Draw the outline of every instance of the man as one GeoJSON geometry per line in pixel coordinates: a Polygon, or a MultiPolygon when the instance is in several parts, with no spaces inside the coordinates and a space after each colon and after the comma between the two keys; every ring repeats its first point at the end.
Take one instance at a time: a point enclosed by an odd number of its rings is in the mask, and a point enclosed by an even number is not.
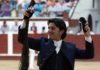
{"type": "MultiPolygon", "coordinates": [[[[84,50],[77,48],[76,47],[74,44],[67,42],[66,43],[63,39],[66,37],[66,33],[67,29],[65,23],[62,19],[56,18],[52,18],[54,19],[49,19],[48,22],[48,32],[49,38],[43,38],[45,37],[37,38],[29,38],[28,36],[28,44],[29,48],[33,49],[37,51],[39,51],[38,57],[38,61],[39,69],[42,70],[74,70],[74,63],[76,58],[81,59],[88,59],[93,58],[94,54],[93,43],[92,39],[90,35],[90,29],[87,25],[85,28],[86,32],[84,32],[85,39],[85,43],[86,49],[84,50]]],[[[24,37],[25,33],[25,29],[28,27],[26,26],[29,22],[29,19],[32,15],[31,11],[33,10],[31,9],[29,9],[25,12],[24,17],[24,23],[23,25],[19,27],[19,31],[18,38],[19,42],[23,44],[25,38],[24,37]]]]}
{"type": "Polygon", "coordinates": [[[4,34],[9,32],[9,25],[8,27],[7,22],[8,21],[4,20],[2,25],[1,25],[0,29],[3,35],[4,34]]]}

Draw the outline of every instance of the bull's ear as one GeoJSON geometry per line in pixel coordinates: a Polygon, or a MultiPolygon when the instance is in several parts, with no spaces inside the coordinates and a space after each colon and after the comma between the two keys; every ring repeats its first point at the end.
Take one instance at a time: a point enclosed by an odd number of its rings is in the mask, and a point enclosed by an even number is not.
{"type": "Polygon", "coordinates": [[[31,0],[30,4],[29,4],[28,8],[35,5],[35,3],[36,5],[35,0],[31,0]]]}

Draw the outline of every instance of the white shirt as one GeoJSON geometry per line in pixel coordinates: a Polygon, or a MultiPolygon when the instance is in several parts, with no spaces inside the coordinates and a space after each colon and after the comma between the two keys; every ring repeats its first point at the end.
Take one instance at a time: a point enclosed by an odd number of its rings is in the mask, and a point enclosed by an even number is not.
{"type": "Polygon", "coordinates": [[[55,51],[56,49],[56,53],[58,53],[60,49],[62,44],[62,40],[58,40],[60,41],[54,41],[54,44],[56,47],[55,51]]]}
{"type": "Polygon", "coordinates": [[[18,30],[18,25],[13,25],[11,29],[11,31],[17,32],[18,30]]]}

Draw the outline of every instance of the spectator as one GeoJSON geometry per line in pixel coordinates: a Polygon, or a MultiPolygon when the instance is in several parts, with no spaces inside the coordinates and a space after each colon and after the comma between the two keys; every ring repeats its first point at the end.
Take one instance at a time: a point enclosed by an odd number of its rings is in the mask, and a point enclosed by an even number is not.
{"type": "Polygon", "coordinates": [[[25,9],[27,9],[31,0],[22,0],[24,1],[19,4],[22,4],[22,8],[25,9]]]}
{"type": "Polygon", "coordinates": [[[48,13],[48,9],[47,11],[48,5],[46,5],[48,4],[44,5],[43,9],[40,14],[41,17],[48,17],[49,16],[48,13]]]}
{"type": "Polygon", "coordinates": [[[17,3],[18,5],[18,0],[9,0],[11,9],[16,8],[17,3]]]}
{"type": "Polygon", "coordinates": [[[57,16],[63,16],[63,12],[66,11],[68,13],[69,13],[71,9],[72,8],[67,5],[67,2],[64,1],[66,0],[58,0],[57,7],[57,16]]]}
{"type": "Polygon", "coordinates": [[[2,7],[1,9],[2,5],[2,0],[0,0],[0,18],[2,15],[2,7]]]}
{"type": "Polygon", "coordinates": [[[11,10],[9,1],[7,0],[2,1],[4,2],[1,7],[2,8],[2,12],[3,14],[1,15],[6,16],[11,16],[11,14],[10,10],[11,10]]]}
{"type": "Polygon", "coordinates": [[[67,2],[67,6],[71,8],[72,8],[73,4],[77,2],[74,0],[69,0],[71,1],[67,2]]]}
{"type": "Polygon", "coordinates": [[[37,34],[37,27],[34,22],[30,28],[31,32],[32,30],[34,34],[37,34]]]}
{"type": "Polygon", "coordinates": [[[15,9],[18,9],[18,0],[10,0],[11,13],[11,17],[16,17],[17,15],[17,10],[15,9]]]}
{"type": "Polygon", "coordinates": [[[51,0],[51,3],[47,9],[48,11],[48,13],[50,17],[56,17],[57,15],[56,10],[57,12],[56,0],[51,0]]]}
{"type": "Polygon", "coordinates": [[[42,10],[43,10],[43,8],[44,4],[46,3],[40,0],[36,0],[36,4],[34,6],[34,12],[33,17],[39,17],[42,10]]]}
{"type": "Polygon", "coordinates": [[[42,27],[42,32],[40,33],[44,34],[45,32],[45,26],[42,27]]]}
{"type": "Polygon", "coordinates": [[[52,4],[52,0],[46,0],[46,4],[44,5],[42,10],[40,14],[40,16],[44,17],[48,17],[49,15],[48,11],[48,7],[52,4]]]}
{"type": "Polygon", "coordinates": [[[69,12],[71,9],[67,4],[65,1],[66,0],[61,0],[55,1],[57,0],[50,0],[49,3],[49,6],[47,3],[46,7],[44,7],[43,13],[47,13],[48,11],[48,15],[52,17],[60,17],[58,16],[62,17],[63,16],[63,12],[65,12],[65,11],[69,13],[69,12]],[[50,2],[51,1],[51,4],[50,2]],[[47,9],[46,10],[46,8],[47,8],[47,9]]]}
{"type": "Polygon", "coordinates": [[[23,15],[24,9],[22,8],[22,4],[19,4],[18,7],[17,11],[17,15],[18,17],[22,17],[23,15]]]}
{"type": "Polygon", "coordinates": [[[6,22],[6,20],[4,20],[3,24],[0,29],[3,34],[7,33],[9,31],[9,27],[6,22]]]}
{"type": "Polygon", "coordinates": [[[11,31],[16,32],[18,31],[18,25],[19,27],[17,19],[11,29],[11,31]]]}

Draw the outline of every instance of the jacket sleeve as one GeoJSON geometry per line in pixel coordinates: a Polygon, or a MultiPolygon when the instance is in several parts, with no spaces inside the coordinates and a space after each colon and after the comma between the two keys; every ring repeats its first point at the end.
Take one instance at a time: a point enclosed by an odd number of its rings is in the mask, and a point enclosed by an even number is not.
{"type": "Polygon", "coordinates": [[[93,43],[91,43],[87,41],[85,41],[86,50],[85,48],[85,50],[83,49],[76,48],[76,52],[75,57],[78,59],[89,59],[94,57],[94,48],[93,41],[91,42],[93,43]]]}
{"type": "MultiPolygon", "coordinates": [[[[29,48],[39,51],[40,49],[41,42],[42,38],[32,38],[28,37],[28,42],[29,48]]],[[[18,33],[18,41],[22,44],[23,44],[25,40],[24,41],[25,37],[24,34],[25,36],[25,28],[20,28],[19,26],[18,33]]]]}

